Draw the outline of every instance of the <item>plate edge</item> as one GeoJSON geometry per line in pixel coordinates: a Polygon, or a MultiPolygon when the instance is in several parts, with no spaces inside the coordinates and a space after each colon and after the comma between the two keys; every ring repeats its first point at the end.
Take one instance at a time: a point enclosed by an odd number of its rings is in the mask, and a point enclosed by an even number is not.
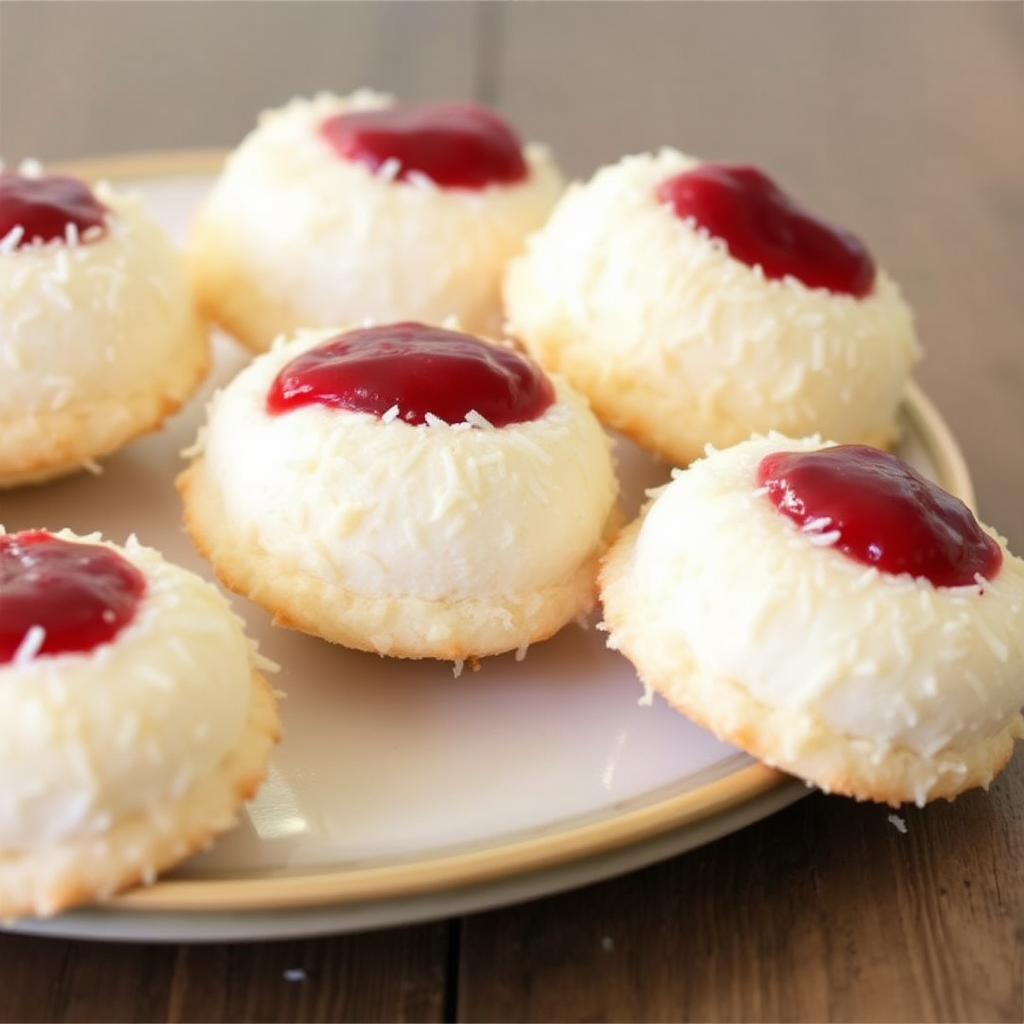
{"type": "MultiPolygon", "coordinates": [[[[512,864],[517,874],[545,870],[588,855],[597,855],[679,829],[701,819],[745,804],[794,779],[756,762],[743,769],[689,793],[602,822],[474,852],[450,855],[406,865],[252,879],[196,880],[162,879],[149,888],[132,890],[101,905],[104,911],[216,912],[246,910],[300,909],[305,906],[350,903],[422,894],[455,884],[459,887],[488,882],[507,875],[512,864]],[[211,885],[221,891],[212,896],[211,885]]],[[[46,163],[47,169],[75,174],[87,180],[149,178],[218,174],[230,151],[222,147],[131,152],[46,163]]],[[[941,484],[975,510],[975,492],[966,461],[954,436],[933,403],[913,380],[906,387],[903,407],[936,469],[941,484]]]]}

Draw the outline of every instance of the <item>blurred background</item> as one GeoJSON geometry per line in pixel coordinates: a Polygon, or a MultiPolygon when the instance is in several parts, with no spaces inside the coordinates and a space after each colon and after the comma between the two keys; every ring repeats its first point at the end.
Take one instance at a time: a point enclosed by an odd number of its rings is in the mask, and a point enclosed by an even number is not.
{"type": "Polygon", "coordinates": [[[917,377],[954,428],[974,472],[983,513],[1024,550],[1024,508],[1011,496],[1024,494],[1024,459],[1008,464],[988,443],[993,435],[1024,438],[1024,359],[1021,355],[1024,290],[1005,272],[993,278],[987,268],[1024,265],[1024,21],[1019,3],[899,3],[391,2],[161,2],[1,0],[0,5],[0,153],[9,163],[30,155],[50,161],[132,151],[234,146],[252,126],[258,111],[295,95],[371,86],[403,98],[472,98],[495,105],[526,137],[549,142],[570,175],[583,176],[626,153],[671,145],[700,157],[755,161],[808,206],[860,234],[915,306],[926,355],[917,377]],[[980,76],[970,56],[982,45],[991,57],[980,76]]]}

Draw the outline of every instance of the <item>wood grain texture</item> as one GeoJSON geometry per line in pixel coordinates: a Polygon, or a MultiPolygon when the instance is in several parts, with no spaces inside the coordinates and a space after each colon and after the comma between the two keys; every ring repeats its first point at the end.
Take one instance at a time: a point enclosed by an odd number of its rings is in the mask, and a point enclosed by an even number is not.
{"type": "Polygon", "coordinates": [[[1021,356],[1024,292],[1019,271],[1024,237],[1024,60],[1021,10],[1011,4],[884,3],[612,4],[514,4],[501,6],[502,48],[496,90],[504,108],[530,135],[551,142],[572,174],[585,177],[625,153],[670,145],[704,158],[758,162],[810,207],[859,233],[900,285],[915,311],[925,356],[917,376],[955,430],[975,473],[980,507],[1018,549],[1024,549],[1024,461],[1016,456],[1019,439],[1024,438],[1024,361],[1021,356]]]}
{"type": "Polygon", "coordinates": [[[952,803],[899,811],[905,834],[890,820],[891,809],[816,794],[765,821],[687,855],[612,882],[515,908],[471,917],[463,923],[458,1020],[549,1021],[751,1020],[755,1021],[1019,1021],[1024,993],[1024,875],[1020,866],[1020,840],[1024,832],[1024,774],[1018,765],[986,794],[969,794],[952,803]]]}
{"type": "Polygon", "coordinates": [[[233,0],[117,2],[4,3],[0,7],[0,150],[9,161],[29,156],[52,160],[140,150],[234,145],[253,127],[258,111],[281,104],[292,96],[370,87],[404,96],[434,97],[472,95],[478,70],[475,63],[476,14],[472,5],[448,2],[386,4],[295,2],[240,3],[233,0]]]}
{"type": "MultiPolygon", "coordinates": [[[[1009,5],[979,4],[612,4],[502,6],[501,68],[496,89],[505,109],[534,135],[551,141],[572,173],[584,176],[623,153],[672,145],[702,157],[752,160],[768,168],[806,202],[861,233],[915,306],[925,357],[918,377],[956,432],[972,467],[983,515],[1024,550],[1024,378],[1021,345],[1024,299],[1019,268],[1024,264],[1024,72],[1021,14],[1009,5]]],[[[1019,1020],[1024,1012],[1024,768],[1020,755],[991,792],[905,813],[906,836],[889,823],[887,810],[819,796],[711,847],[606,886],[465,922],[459,1019],[542,1020],[1019,1020]]]]}
{"type": "MultiPolygon", "coordinates": [[[[530,137],[550,142],[571,174],[583,176],[624,153],[671,144],[700,156],[757,161],[808,204],[862,234],[914,304],[926,357],[917,376],[956,432],[972,468],[982,514],[1024,551],[1024,287],[1024,60],[1024,24],[1018,4],[404,3],[5,3],[0,3],[0,153],[57,159],[137,149],[233,144],[251,127],[256,111],[296,94],[373,85],[407,97],[474,96],[497,105],[530,137]]],[[[1018,1021],[1024,1019],[1024,757],[1020,754],[990,792],[900,813],[904,834],[886,809],[816,794],[763,823],[667,863],[585,890],[446,923],[330,939],[223,946],[133,946],[0,936],[0,1020],[643,1020],[1018,1021]]]]}
{"type": "Polygon", "coordinates": [[[0,934],[0,1021],[9,1022],[235,1021],[252,1022],[299,1021],[442,1021],[444,1017],[447,924],[442,923],[326,939],[244,944],[175,946],[77,942],[0,934]]]}

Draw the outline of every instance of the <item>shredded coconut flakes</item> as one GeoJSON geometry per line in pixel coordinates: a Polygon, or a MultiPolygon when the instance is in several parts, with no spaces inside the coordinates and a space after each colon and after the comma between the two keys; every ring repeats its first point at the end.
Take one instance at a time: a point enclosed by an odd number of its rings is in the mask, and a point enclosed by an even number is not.
{"type": "Polygon", "coordinates": [[[38,624],[30,627],[24,635],[15,652],[12,662],[15,666],[23,666],[33,661],[41,649],[46,639],[46,633],[45,628],[38,624]]]}
{"type": "Polygon", "coordinates": [[[494,429],[493,424],[475,409],[471,409],[464,417],[465,422],[476,428],[483,429],[494,429]]]}
{"type": "Polygon", "coordinates": [[[396,157],[388,157],[379,167],[377,171],[377,176],[384,181],[394,181],[398,176],[401,171],[401,163],[396,157]]]}
{"type": "Polygon", "coordinates": [[[25,234],[25,228],[21,225],[15,225],[0,241],[0,253],[8,253],[12,252],[17,248],[25,234]]]}
{"type": "Polygon", "coordinates": [[[409,183],[416,188],[423,191],[434,192],[438,191],[438,188],[434,181],[427,175],[418,171],[410,170],[406,177],[409,183]]]}

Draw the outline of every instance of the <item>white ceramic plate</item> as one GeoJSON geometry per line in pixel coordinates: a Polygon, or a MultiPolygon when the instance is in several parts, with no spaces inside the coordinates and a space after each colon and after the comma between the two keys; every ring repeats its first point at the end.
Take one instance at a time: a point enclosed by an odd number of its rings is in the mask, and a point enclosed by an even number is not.
{"type": "MultiPolygon", "coordinates": [[[[450,664],[393,661],[353,652],[271,626],[268,615],[238,597],[233,600],[265,654],[283,666],[275,685],[288,694],[282,705],[285,738],[274,758],[267,782],[237,830],[151,887],[46,921],[19,923],[18,930],[65,936],[170,941],[249,939],[335,932],[417,921],[500,905],[596,881],[697,846],[770,814],[806,792],[805,787],[723,744],[659,701],[640,706],[641,687],[627,661],[606,649],[602,633],[570,626],[517,662],[512,655],[484,660],[481,669],[455,678],[450,664]]],[[[184,535],[173,479],[182,466],[179,452],[194,441],[207,395],[234,374],[248,356],[228,338],[216,336],[214,372],[205,390],[159,434],[138,441],[106,462],[101,476],[84,474],[45,486],[0,494],[0,520],[8,530],[69,527],[122,542],[129,533],[203,575],[211,575],[184,535]]],[[[220,157],[209,154],[160,154],[79,165],[71,170],[139,191],[176,240],[182,238],[189,214],[209,188],[220,157]]],[[[904,405],[902,456],[972,504],[970,479],[955,442],[930,404],[912,387],[904,405]]],[[[646,487],[664,481],[668,470],[623,441],[619,456],[629,513],[637,510],[646,487]]]]}

